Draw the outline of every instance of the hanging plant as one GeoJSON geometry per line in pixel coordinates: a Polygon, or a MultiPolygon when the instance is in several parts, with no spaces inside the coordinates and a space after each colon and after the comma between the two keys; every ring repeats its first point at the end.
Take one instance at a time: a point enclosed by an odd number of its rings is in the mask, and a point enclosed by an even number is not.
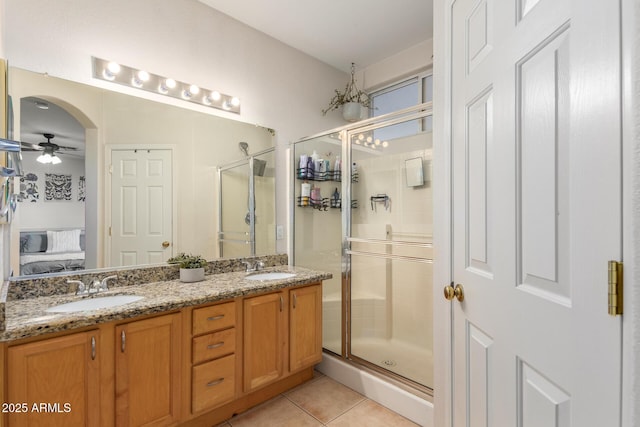
{"type": "Polygon", "coordinates": [[[346,104],[352,103],[356,103],[368,108],[371,107],[371,99],[368,94],[357,87],[355,77],[355,64],[351,63],[351,78],[345,87],[344,91],[335,90],[335,94],[331,100],[328,108],[322,110],[323,115],[325,115],[330,111],[335,110],[346,104]]]}

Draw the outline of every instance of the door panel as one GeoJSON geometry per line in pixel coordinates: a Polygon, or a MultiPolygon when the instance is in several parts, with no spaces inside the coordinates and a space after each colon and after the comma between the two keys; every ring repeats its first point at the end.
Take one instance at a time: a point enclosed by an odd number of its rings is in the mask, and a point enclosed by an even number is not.
{"type": "Polygon", "coordinates": [[[116,266],[159,263],[166,261],[171,256],[172,228],[172,155],[170,150],[139,150],[113,150],[111,154],[113,170],[111,175],[112,189],[111,265],[116,266]],[[164,247],[163,242],[169,242],[170,246],[164,247]]]}
{"type": "Polygon", "coordinates": [[[453,301],[453,424],[457,426],[619,426],[621,320],[607,315],[607,260],[621,257],[620,97],[618,4],[593,1],[552,0],[456,0],[450,1],[451,69],[453,281],[464,285],[464,301],[453,301]]]}

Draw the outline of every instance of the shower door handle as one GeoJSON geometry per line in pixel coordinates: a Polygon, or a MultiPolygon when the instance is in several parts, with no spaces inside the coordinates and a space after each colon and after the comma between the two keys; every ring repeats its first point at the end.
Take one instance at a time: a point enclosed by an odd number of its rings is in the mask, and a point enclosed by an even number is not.
{"type": "Polygon", "coordinates": [[[464,289],[461,284],[457,284],[454,289],[452,282],[451,284],[444,287],[444,295],[445,299],[450,301],[456,298],[461,303],[464,299],[464,289]]]}

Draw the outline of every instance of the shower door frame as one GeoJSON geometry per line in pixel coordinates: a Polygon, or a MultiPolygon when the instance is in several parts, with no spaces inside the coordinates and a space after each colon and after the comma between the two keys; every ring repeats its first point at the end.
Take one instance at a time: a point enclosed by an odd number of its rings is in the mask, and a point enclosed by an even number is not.
{"type": "Polygon", "coordinates": [[[224,242],[240,243],[250,245],[250,256],[256,256],[255,223],[255,187],[254,164],[256,157],[271,153],[275,151],[275,147],[271,147],[252,154],[246,158],[221,166],[217,167],[218,179],[218,233],[217,231],[219,250],[219,256],[223,258],[223,246],[224,242]],[[222,173],[226,171],[246,164],[249,166],[249,191],[248,200],[249,222],[249,232],[225,232],[229,234],[242,235],[249,237],[244,239],[238,238],[226,238],[222,229],[222,173]]]}
{"type": "MultiPolygon", "coordinates": [[[[342,320],[341,331],[341,350],[339,354],[323,347],[323,353],[338,358],[344,362],[366,370],[374,375],[382,377],[403,389],[424,399],[431,401],[433,396],[433,389],[350,354],[350,337],[351,295],[350,291],[351,279],[351,257],[349,253],[350,249],[351,227],[351,202],[352,197],[351,184],[352,175],[350,166],[352,162],[351,145],[348,135],[357,132],[387,126],[412,120],[423,119],[432,115],[433,102],[427,102],[418,105],[394,112],[364,120],[302,138],[292,143],[289,152],[291,170],[295,171],[298,165],[293,147],[297,144],[333,134],[340,134],[341,146],[342,171],[341,184],[342,211],[341,216],[342,233],[341,238],[341,252],[342,266],[341,277],[342,287],[341,316],[342,320]]],[[[290,265],[295,265],[295,230],[292,224],[288,234],[294,237],[290,240],[289,253],[290,265]]],[[[290,218],[295,218],[295,197],[291,196],[289,200],[289,210],[290,218]]],[[[289,191],[291,195],[295,195],[295,172],[290,175],[289,191]]]]}
{"type": "MultiPolygon", "coordinates": [[[[342,359],[363,366],[394,381],[398,385],[413,392],[417,392],[431,398],[433,394],[433,385],[429,386],[417,382],[355,355],[351,352],[351,313],[351,288],[352,280],[351,255],[361,256],[369,256],[391,260],[397,259],[412,262],[421,262],[433,264],[433,259],[419,259],[414,257],[399,255],[357,252],[351,250],[351,242],[376,244],[381,242],[375,239],[352,238],[352,210],[351,203],[343,201],[342,221],[343,227],[342,254],[343,261],[346,271],[343,271],[343,320],[343,340],[342,359]]],[[[355,123],[342,131],[342,157],[345,165],[352,165],[352,135],[415,120],[421,120],[432,115],[432,103],[428,102],[421,105],[378,117],[379,120],[355,123]]],[[[342,188],[344,200],[350,201],[352,197],[352,167],[343,168],[342,188]]],[[[392,243],[384,243],[388,245],[392,243]]]]}

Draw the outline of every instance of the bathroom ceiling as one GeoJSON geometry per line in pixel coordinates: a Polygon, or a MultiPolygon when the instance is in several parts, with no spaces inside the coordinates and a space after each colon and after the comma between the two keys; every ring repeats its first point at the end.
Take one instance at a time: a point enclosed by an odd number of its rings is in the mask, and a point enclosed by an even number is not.
{"type": "Polygon", "coordinates": [[[218,0],[198,0],[203,3],[280,41],[345,72],[349,72],[351,62],[355,62],[358,68],[363,68],[433,37],[433,0],[338,0],[318,1],[282,0],[244,0],[240,1],[218,0]]]}

